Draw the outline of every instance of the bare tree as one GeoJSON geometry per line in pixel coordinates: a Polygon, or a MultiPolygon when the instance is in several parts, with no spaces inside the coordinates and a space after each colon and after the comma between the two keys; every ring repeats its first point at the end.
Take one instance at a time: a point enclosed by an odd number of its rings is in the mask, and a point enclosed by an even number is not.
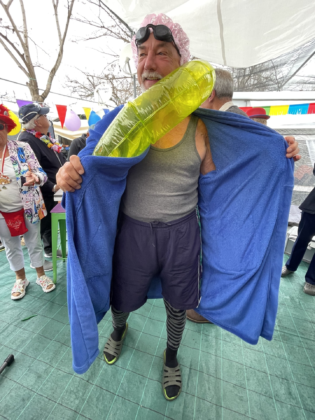
{"type": "MultiPolygon", "coordinates": [[[[83,99],[94,99],[94,92],[99,88],[106,87],[110,87],[112,92],[111,98],[108,102],[103,104],[107,107],[111,108],[113,103],[118,106],[127,102],[133,95],[133,79],[129,76],[117,71],[117,65],[111,62],[101,74],[97,75],[82,70],[83,80],[75,79],[67,77],[66,85],[71,91],[71,93],[76,95],[83,99]]],[[[140,88],[138,85],[137,89],[137,93],[140,94],[140,88]]]]}
{"type": "MultiPolygon", "coordinates": [[[[97,50],[100,55],[100,59],[104,59],[107,63],[100,74],[92,74],[88,72],[81,71],[83,79],[74,79],[68,76],[65,86],[70,88],[72,93],[77,95],[84,99],[89,99],[94,98],[94,93],[97,88],[104,86],[110,86],[112,91],[112,96],[109,104],[103,104],[111,107],[113,102],[117,106],[126,102],[134,94],[134,84],[133,77],[123,72],[119,65],[119,56],[116,51],[108,47],[104,50],[97,50]]],[[[88,26],[93,31],[86,37],[75,42],[90,42],[100,38],[107,39],[111,38],[124,44],[130,42],[133,33],[131,28],[123,21],[101,0],[84,0],[85,3],[90,5],[95,12],[94,17],[90,18],[80,15],[73,16],[73,19],[88,26]]],[[[137,92],[139,93],[141,87],[137,86],[137,92]]]]}
{"type": "Polygon", "coordinates": [[[89,26],[89,27],[94,29],[94,32],[87,38],[84,40],[91,40],[106,37],[110,37],[117,40],[121,40],[128,43],[130,40],[132,32],[132,29],[101,0],[84,0],[84,2],[90,5],[96,12],[95,18],[92,20],[87,18],[86,16],[80,15],[75,16],[74,20],[89,26]]]}
{"type": "Polygon", "coordinates": [[[22,25],[18,25],[16,17],[11,14],[10,8],[14,0],[8,0],[5,5],[4,0],[0,0],[0,4],[2,7],[9,22],[4,23],[0,19],[0,43],[16,64],[19,69],[26,75],[29,81],[27,83],[33,101],[43,102],[47,97],[51,89],[51,85],[63,58],[64,46],[68,31],[71,16],[73,10],[74,0],[67,0],[67,14],[65,27],[62,34],[60,26],[59,15],[59,0],[51,0],[54,12],[56,26],[58,35],[59,49],[55,62],[48,75],[45,89],[41,94],[39,91],[35,68],[42,65],[33,62],[30,51],[30,42],[32,42],[38,47],[34,41],[30,37],[27,22],[24,4],[24,0],[19,0],[22,21],[22,25]]]}
{"type": "MultiPolygon", "coordinates": [[[[315,77],[302,74],[302,70],[307,63],[315,56],[315,40],[311,40],[303,46],[296,49],[273,60],[254,66],[246,68],[228,68],[234,76],[234,91],[278,91],[287,89],[294,90],[308,90],[315,89],[315,77]]],[[[107,39],[111,38],[129,43],[132,33],[132,29],[105,4],[103,0],[84,0],[84,2],[90,5],[95,12],[94,17],[89,19],[85,16],[78,16],[73,18],[88,26],[94,30],[84,41],[89,41],[100,38],[107,39]]],[[[113,71],[110,66],[99,75],[93,75],[93,81],[84,72],[84,81],[74,80],[68,80],[67,85],[71,87],[72,91],[80,95],[89,94],[91,98],[98,82],[100,84],[105,82],[109,83],[113,86],[113,90],[116,94],[113,100],[116,104],[122,103],[125,98],[132,96],[132,80],[128,81],[122,72],[113,71]]],[[[111,59],[113,63],[117,65],[119,58],[117,54],[107,49],[107,51],[98,51],[111,59]]]]}
{"type": "Polygon", "coordinates": [[[315,40],[313,40],[300,47],[273,60],[254,66],[246,68],[229,68],[233,75],[234,81],[234,91],[279,91],[287,89],[292,90],[313,90],[315,87],[315,79],[313,75],[302,74],[302,70],[315,55],[315,40]]]}

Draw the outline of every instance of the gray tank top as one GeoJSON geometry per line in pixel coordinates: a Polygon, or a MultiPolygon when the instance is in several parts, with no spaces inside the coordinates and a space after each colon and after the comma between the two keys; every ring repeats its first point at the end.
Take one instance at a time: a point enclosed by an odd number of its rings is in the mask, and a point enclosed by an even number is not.
{"type": "Polygon", "coordinates": [[[198,201],[198,182],[200,171],[201,159],[196,148],[195,135],[198,119],[197,117],[191,116],[187,129],[181,141],[174,146],[166,149],[162,149],[151,146],[147,155],[141,162],[130,169],[127,179],[126,189],[122,199],[122,211],[128,216],[140,221],[149,223],[154,221],[167,222],[175,220],[185,216],[192,212],[196,206],[198,201]]]}

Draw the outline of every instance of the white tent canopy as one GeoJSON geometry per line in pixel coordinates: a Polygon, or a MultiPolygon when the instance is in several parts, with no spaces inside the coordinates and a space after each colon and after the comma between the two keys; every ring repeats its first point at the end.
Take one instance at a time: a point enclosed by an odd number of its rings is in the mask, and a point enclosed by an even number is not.
{"type": "Polygon", "coordinates": [[[138,29],[145,15],[152,13],[165,13],[182,26],[190,38],[191,54],[199,58],[215,63],[235,67],[249,67],[273,59],[298,47],[315,38],[315,0],[309,0],[178,0],[123,0],[105,0],[106,5],[134,29],[138,29]]]}

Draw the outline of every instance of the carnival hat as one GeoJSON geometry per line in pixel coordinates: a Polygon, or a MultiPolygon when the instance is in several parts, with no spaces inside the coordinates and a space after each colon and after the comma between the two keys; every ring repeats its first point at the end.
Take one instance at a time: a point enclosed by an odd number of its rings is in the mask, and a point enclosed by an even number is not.
{"type": "Polygon", "coordinates": [[[5,105],[0,104],[0,122],[2,122],[7,125],[8,129],[8,133],[13,130],[16,126],[16,123],[10,118],[9,113],[10,112],[9,109],[4,106],[5,105]]]}
{"type": "Polygon", "coordinates": [[[253,108],[247,111],[247,115],[251,118],[255,118],[266,119],[266,120],[270,118],[271,117],[267,115],[265,109],[260,107],[256,107],[258,108],[253,108]]]}
{"type": "Polygon", "coordinates": [[[30,104],[22,106],[19,110],[19,116],[20,122],[25,124],[38,115],[45,115],[49,113],[50,109],[49,107],[41,107],[40,105],[36,104],[32,103],[34,104],[30,104]]]}

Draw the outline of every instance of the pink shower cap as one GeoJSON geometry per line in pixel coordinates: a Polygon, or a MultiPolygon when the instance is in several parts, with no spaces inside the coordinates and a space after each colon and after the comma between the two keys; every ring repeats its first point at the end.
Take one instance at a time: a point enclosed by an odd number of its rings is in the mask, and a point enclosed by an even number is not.
{"type": "MultiPolygon", "coordinates": [[[[174,23],[171,18],[161,12],[159,15],[154,14],[150,14],[145,17],[140,26],[140,27],[144,27],[150,24],[159,25],[161,24],[167,26],[171,30],[175,43],[179,50],[181,55],[180,65],[182,65],[189,61],[190,57],[189,45],[190,41],[187,35],[182,28],[178,23],[174,23]]],[[[133,56],[136,68],[138,64],[138,54],[137,47],[135,41],[135,35],[134,35],[131,42],[132,52],[133,50],[133,56]]]]}

